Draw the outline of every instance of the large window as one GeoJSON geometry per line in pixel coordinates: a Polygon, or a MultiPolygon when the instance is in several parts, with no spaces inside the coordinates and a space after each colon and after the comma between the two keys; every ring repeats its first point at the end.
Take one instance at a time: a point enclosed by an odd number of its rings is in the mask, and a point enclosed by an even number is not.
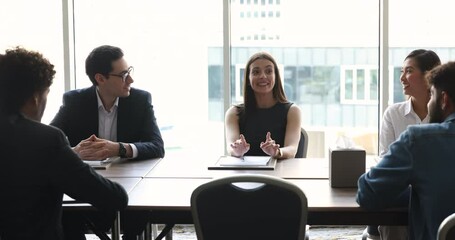
{"type": "Polygon", "coordinates": [[[377,154],[378,110],[378,87],[379,5],[377,1],[350,0],[346,1],[325,0],[319,1],[291,0],[283,1],[239,1],[231,0],[231,51],[232,55],[231,64],[237,71],[232,76],[232,97],[233,103],[239,102],[240,84],[243,80],[238,66],[244,66],[249,57],[257,51],[269,51],[282,66],[285,92],[289,100],[299,105],[302,110],[303,127],[308,131],[310,139],[308,157],[325,157],[329,146],[335,144],[338,136],[345,135],[353,138],[371,154],[377,154]]]}
{"type": "Polygon", "coordinates": [[[403,94],[399,77],[401,68],[405,58],[410,52],[416,49],[429,49],[435,51],[438,55],[443,63],[449,61],[455,60],[455,36],[454,32],[449,30],[452,19],[452,13],[455,6],[455,2],[444,0],[436,0],[431,2],[423,1],[402,0],[398,1],[389,1],[389,62],[394,79],[390,79],[389,92],[389,104],[396,102],[402,101],[406,98],[403,94]]]}
{"type": "Polygon", "coordinates": [[[133,87],[142,88],[151,92],[158,123],[162,130],[166,149],[201,149],[219,155],[224,153],[224,99],[230,97],[232,105],[242,100],[242,85],[245,63],[251,55],[258,51],[268,51],[275,57],[280,66],[285,92],[289,100],[300,106],[302,110],[303,127],[308,131],[310,139],[308,157],[325,157],[329,146],[334,145],[339,135],[347,135],[366,148],[369,154],[377,154],[378,124],[381,118],[378,103],[382,98],[379,93],[383,85],[389,86],[385,92],[390,104],[407,99],[403,95],[399,78],[401,66],[406,55],[411,51],[418,48],[433,49],[444,62],[455,59],[455,35],[447,28],[454,5],[451,1],[436,0],[431,3],[411,0],[388,1],[388,24],[384,29],[388,37],[388,72],[383,77],[379,64],[380,1],[350,0],[343,1],[335,0],[231,0],[230,24],[223,24],[223,1],[204,0],[194,1],[177,0],[161,1],[140,0],[136,1],[114,0],[80,1],[64,0],[60,1],[50,0],[34,1],[16,0],[0,2],[0,33],[0,48],[4,49],[19,45],[40,51],[56,65],[57,75],[51,91],[43,122],[48,123],[58,110],[64,90],[64,69],[63,39],[67,39],[74,48],[74,69],[70,66],[70,76],[75,76],[75,83],[71,82],[71,88],[80,88],[92,85],[85,74],[84,63],[86,57],[93,48],[105,44],[115,45],[121,47],[129,64],[135,67],[133,87]],[[62,2],[75,7],[67,19],[74,19],[74,35],[64,37],[67,29],[62,24],[62,2]],[[230,38],[231,63],[224,63],[223,40],[230,38]],[[224,79],[224,69],[229,69],[231,79],[224,79]],[[231,88],[230,93],[224,90],[226,80],[231,88]],[[230,32],[230,36],[224,36],[223,32],[230,32]],[[222,31],[228,27],[231,31],[222,31]]]}
{"type": "Polygon", "coordinates": [[[222,1],[205,0],[197,1],[172,0],[160,1],[150,1],[99,0],[95,1],[75,1],[75,46],[77,71],[76,80],[76,88],[90,86],[91,82],[85,74],[84,63],[86,57],[93,48],[106,44],[114,45],[123,48],[127,62],[135,68],[133,77],[135,81],[132,86],[149,91],[152,95],[152,101],[159,126],[161,130],[168,153],[175,149],[199,149],[215,152],[218,156],[224,154],[224,141],[223,108],[211,102],[210,99],[221,98],[224,93],[222,89],[223,83],[222,56],[218,51],[212,51],[212,47],[221,47],[223,40],[223,8],[222,1]],[[208,62],[216,62],[217,66],[209,66],[208,62]],[[209,83],[216,85],[209,89],[209,83]]]}
{"type": "Polygon", "coordinates": [[[1,1],[0,4],[0,53],[4,54],[4,50],[19,46],[32,50],[40,51],[55,67],[56,75],[48,97],[47,106],[42,119],[42,123],[49,123],[56,113],[61,104],[62,96],[64,91],[63,58],[62,10],[61,2],[53,0],[32,1],[24,0],[16,0],[12,1],[1,1]]]}
{"type": "Polygon", "coordinates": [[[342,104],[363,104],[367,103],[377,105],[378,103],[378,78],[377,80],[378,73],[377,66],[365,66],[359,65],[347,66],[343,65],[345,66],[341,66],[340,80],[341,84],[340,93],[341,98],[340,100],[342,104]]]}

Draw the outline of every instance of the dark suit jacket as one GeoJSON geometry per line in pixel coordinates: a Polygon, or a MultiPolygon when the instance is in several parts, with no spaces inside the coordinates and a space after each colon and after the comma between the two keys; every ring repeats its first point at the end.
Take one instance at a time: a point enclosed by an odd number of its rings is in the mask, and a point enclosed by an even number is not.
{"type": "Polygon", "coordinates": [[[62,200],[64,193],[77,200],[89,203],[99,209],[109,211],[121,210],[127,206],[128,197],[123,187],[100,176],[90,167],[81,161],[70,147],[64,135],[59,129],[30,120],[18,114],[0,117],[0,166],[0,236],[1,240],[20,239],[63,239],[61,224],[62,200]]]}
{"type": "MultiPolygon", "coordinates": [[[[160,131],[157,125],[151,100],[151,95],[147,92],[139,89],[131,88],[130,95],[124,98],[119,98],[118,108],[117,131],[117,141],[127,143],[132,143],[138,148],[138,155],[137,159],[158,158],[164,157],[164,146],[160,131]]],[[[87,138],[94,133],[98,137],[98,107],[96,93],[96,87],[93,86],[88,88],[70,91],[64,94],[63,99],[63,104],[59,111],[50,124],[61,129],[67,136],[72,147],[76,146],[82,140],[87,138]]]]}

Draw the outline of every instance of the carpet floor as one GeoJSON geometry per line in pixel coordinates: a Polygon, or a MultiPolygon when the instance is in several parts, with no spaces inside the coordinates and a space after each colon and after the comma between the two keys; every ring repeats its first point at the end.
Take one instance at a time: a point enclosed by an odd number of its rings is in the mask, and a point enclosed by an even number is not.
{"type": "MultiPolygon", "coordinates": [[[[362,239],[362,234],[366,226],[310,226],[308,232],[310,240],[358,240],[362,239]]],[[[193,225],[176,225],[173,229],[173,240],[197,240],[195,232],[193,225]]],[[[98,240],[99,238],[92,234],[86,234],[87,240],[98,240]]],[[[158,226],[159,230],[161,230],[162,226],[158,226]]]]}

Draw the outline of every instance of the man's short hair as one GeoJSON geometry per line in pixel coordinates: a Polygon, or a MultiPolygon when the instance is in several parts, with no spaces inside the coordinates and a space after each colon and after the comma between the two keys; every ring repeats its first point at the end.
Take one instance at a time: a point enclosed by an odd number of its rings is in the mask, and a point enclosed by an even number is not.
{"type": "Polygon", "coordinates": [[[39,52],[27,50],[21,47],[17,47],[6,50],[4,55],[0,55],[0,109],[9,113],[14,113],[19,112],[26,102],[36,93],[41,93],[51,86],[52,84],[55,73],[54,66],[39,52]]]}
{"type": "Polygon", "coordinates": [[[85,65],[86,69],[86,73],[93,85],[97,85],[95,77],[96,74],[99,73],[107,77],[110,72],[111,72],[113,68],[112,66],[112,62],[116,61],[124,56],[123,52],[120,48],[113,46],[107,45],[103,45],[92,50],[92,51],[86,59],[85,65]]]}

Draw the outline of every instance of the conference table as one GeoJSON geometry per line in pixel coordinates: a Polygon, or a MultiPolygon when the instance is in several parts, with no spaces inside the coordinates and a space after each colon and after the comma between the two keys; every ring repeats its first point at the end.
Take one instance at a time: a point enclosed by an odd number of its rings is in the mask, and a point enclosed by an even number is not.
{"type": "MultiPolygon", "coordinates": [[[[193,190],[202,184],[216,178],[237,174],[262,174],[279,177],[285,179],[301,188],[307,197],[308,201],[308,224],[313,225],[407,225],[407,209],[390,209],[379,211],[368,211],[360,207],[355,200],[357,188],[331,188],[329,180],[329,164],[327,158],[298,158],[279,160],[274,170],[209,170],[207,166],[212,166],[220,156],[202,156],[196,152],[170,152],[162,159],[152,159],[139,161],[131,160],[121,160],[112,164],[108,169],[96,171],[102,175],[119,183],[127,190],[129,197],[129,203],[126,211],[143,211],[150,212],[150,223],[159,224],[193,224],[191,212],[190,200],[193,190]]],[[[119,239],[119,224],[117,220],[113,230],[113,239],[119,239]]],[[[365,171],[376,164],[373,158],[367,158],[365,171]]],[[[67,207],[67,210],[78,210],[77,206],[67,207]]],[[[146,236],[150,235],[149,231],[146,236]]]]}
{"type": "Polygon", "coordinates": [[[108,178],[122,178],[126,177],[131,178],[131,177],[136,178],[136,177],[141,178],[145,177],[155,166],[159,164],[162,159],[160,157],[155,159],[136,160],[124,159],[120,159],[116,160],[111,164],[109,168],[100,170],[96,170],[101,176],[108,178]]]}
{"type": "MultiPolygon", "coordinates": [[[[158,159],[137,160],[119,159],[114,161],[109,168],[95,171],[100,174],[100,175],[120,184],[125,190],[129,195],[135,187],[147,174],[152,169],[163,159],[157,158],[158,159]]],[[[63,211],[93,211],[95,210],[90,204],[78,202],[71,198],[64,194],[63,203],[63,211]]],[[[117,216],[113,225],[112,230],[112,240],[120,240],[120,219],[121,217],[119,212],[117,212],[117,216]]]]}
{"type": "MultiPolygon", "coordinates": [[[[308,224],[317,225],[407,225],[407,209],[391,209],[380,211],[368,211],[360,207],[355,200],[357,188],[331,188],[329,181],[329,163],[327,158],[298,158],[279,160],[274,170],[208,170],[208,166],[214,165],[219,156],[203,157],[195,153],[182,153],[180,154],[169,154],[156,165],[134,188],[130,193],[128,209],[150,211],[150,219],[151,223],[192,224],[190,201],[191,193],[200,185],[212,179],[235,174],[263,174],[283,178],[295,184],[303,190],[308,200],[308,224]]],[[[376,163],[373,157],[367,159],[365,172],[376,163]]]]}

